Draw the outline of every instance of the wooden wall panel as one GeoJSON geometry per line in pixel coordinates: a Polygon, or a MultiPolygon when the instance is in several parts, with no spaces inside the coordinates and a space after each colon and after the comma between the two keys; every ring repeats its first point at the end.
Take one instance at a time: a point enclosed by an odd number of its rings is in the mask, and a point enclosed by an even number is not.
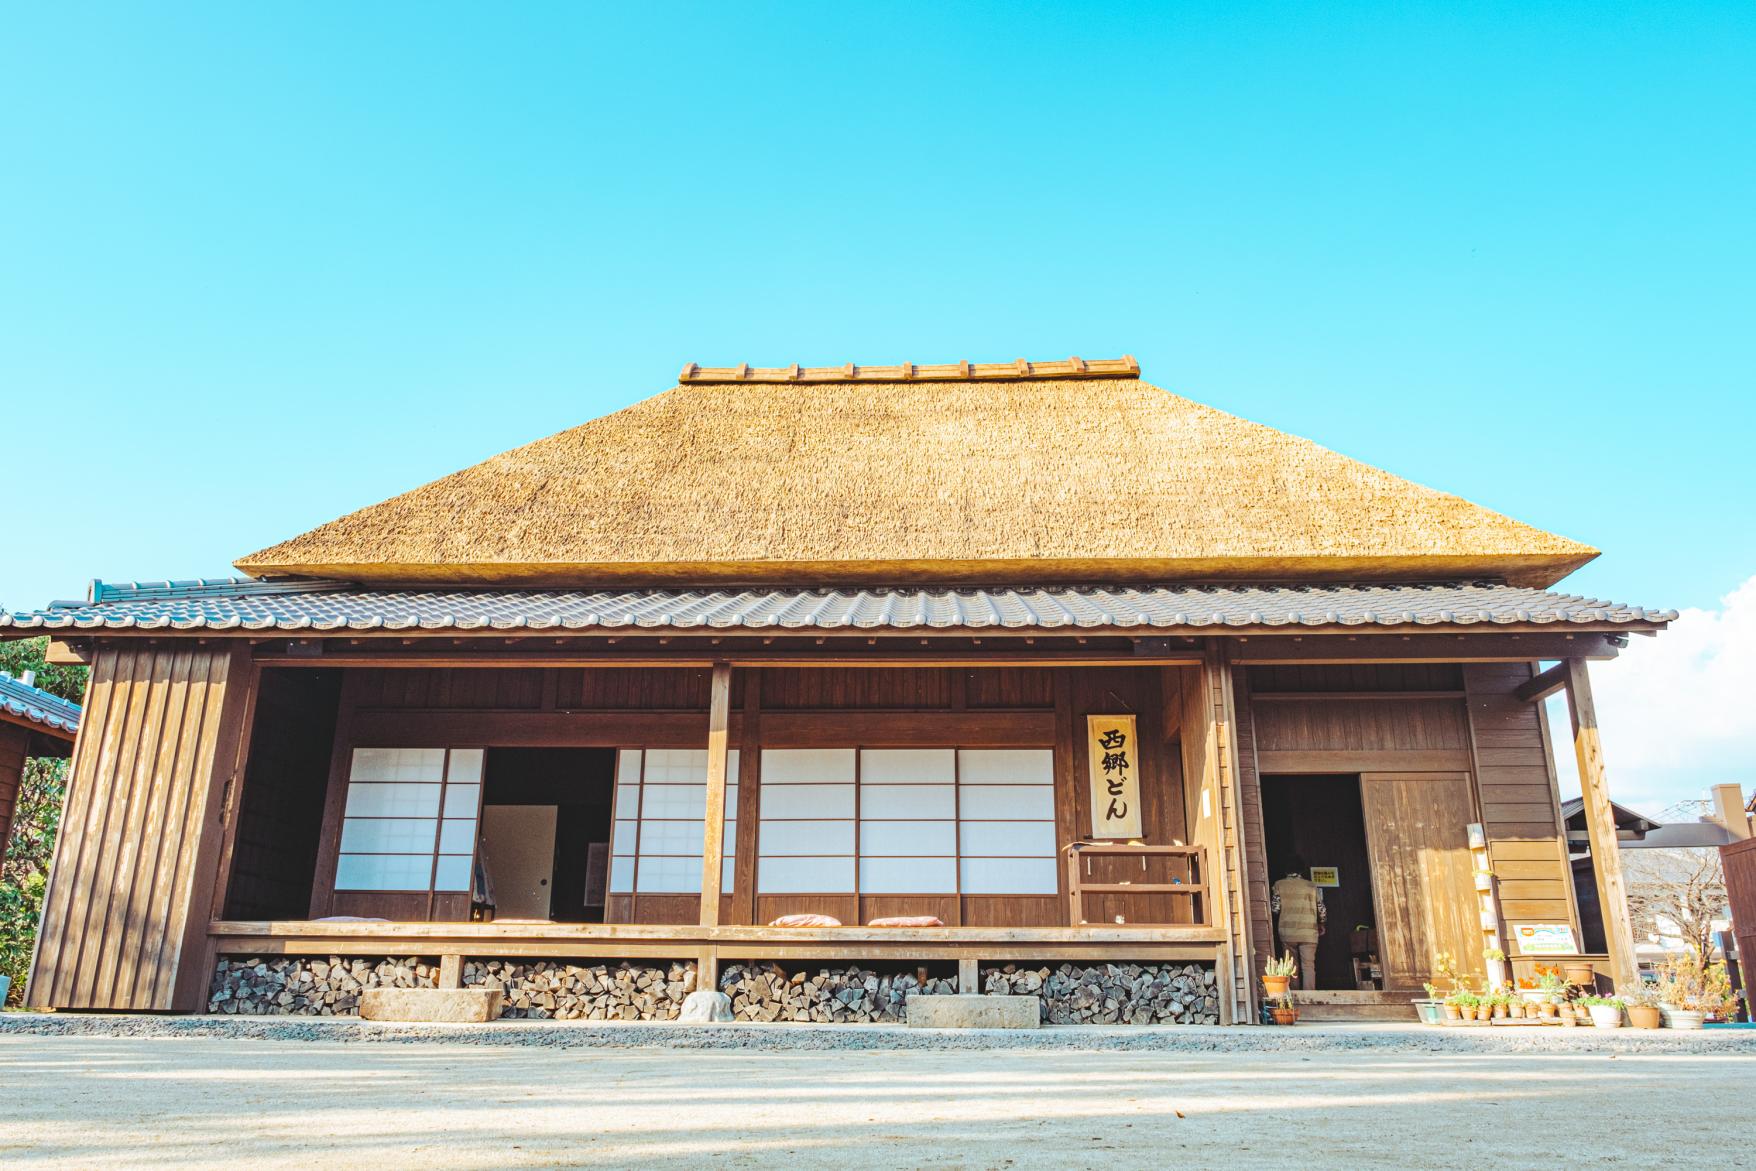
{"type": "Polygon", "coordinates": [[[1248,681],[1252,692],[1308,692],[1461,691],[1463,687],[1460,665],[1451,663],[1385,663],[1364,662],[1353,664],[1290,664],[1253,666],[1248,668],[1248,681]]]}
{"type": "Polygon", "coordinates": [[[760,671],[762,708],[769,710],[841,708],[947,709],[952,706],[952,668],[773,668],[760,671]]]}
{"type": "Polygon", "coordinates": [[[16,809],[18,791],[21,783],[30,733],[22,727],[8,723],[0,723],[0,861],[4,860],[16,809]]]}
{"type": "MultiPolygon", "coordinates": [[[[1071,751],[1069,755],[1070,774],[1057,773],[1057,786],[1065,785],[1072,813],[1075,840],[1089,839],[1092,830],[1086,728],[1089,714],[1136,714],[1143,841],[1154,846],[1188,842],[1182,766],[1176,746],[1165,739],[1161,671],[1150,668],[1069,669],[1071,751]]],[[[1179,923],[1193,922],[1191,899],[1170,895],[1097,894],[1084,897],[1082,906],[1088,922],[1179,923]]],[[[1178,860],[1166,873],[1142,875],[1139,860],[1111,857],[1086,859],[1091,883],[1126,881],[1165,882],[1173,876],[1190,882],[1187,865],[1178,860]]]]}
{"type": "Polygon", "coordinates": [[[389,669],[357,668],[359,705],[368,708],[449,710],[454,709],[534,710],[541,706],[544,671],[534,668],[445,668],[426,667],[389,669]]]}
{"type": "Polygon", "coordinates": [[[568,669],[555,671],[555,706],[562,709],[613,710],[631,709],[701,711],[704,721],[709,701],[711,670],[703,668],[653,668],[649,669],[568,669]]]}
{"type": "Polygon", "coordinates": [[[1463,752],[1469,748],[1468,724],[1461,699],[1320,699],[1254,703],[1256,745],[1259,752],[1393,752],[1449,750],[1463,752]]]}
{"type": "Polygon", "coordinates": [[[208,979],[206,934],[217,880],[223,803],[238,769],[253,674],[247,648],[192,644],[176,649],[101,646],[94,657],[83,728],[72,763],[62,826],[39,931],[39,944],[28,995],[32,1005],[71,1008],[190,1011],[200,1006],[208,979]]]}
{"type": "Polygon", "coordinates": [[[960,673],[964,683],[966,705],[971,708],[1024,708],[1051,709],[1054,705],[1054,672],[1046,668],[1009,667],[965,670],[960,673]]]}
{"type": "Polygon", "coordinates": [[[1559,801],[1542,705],[1523,702],[1512,692],[1535,674],[1536,666],[1528,663],[1489,663],[1464,666],[1470,725],[1473,734],[1480,812],[1489,844],[1490,863],[1501,880],[1501,913],[1506,920],[1566,922],[1579,927],[1559,810],[1559,801]],[[1513,866],[1518,873],[1512,891],[1507,890],[1513,866]]]}

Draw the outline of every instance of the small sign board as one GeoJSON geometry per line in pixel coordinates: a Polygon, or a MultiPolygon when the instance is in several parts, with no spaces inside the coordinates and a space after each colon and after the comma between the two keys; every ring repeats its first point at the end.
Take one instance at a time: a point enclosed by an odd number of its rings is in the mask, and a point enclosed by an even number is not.
{"type": "Polygon", "coordinates": [[[1469,848],[1473,850],[1486,848],[1485,827],[1480,823],[1469,823],[1466,827],[1469,848]]]}
{"type": "Polygon", "coordinates": [[[1089,715],[1087,748],[1091,806],[1092,837],[1096,839],[1138,839],[1142,833],[1139,778],[1140,756],[1136,730],[1136,716],[1130,715],[1089,715]]]}
{"type": "Polygon", "coordinates": [[[1511,937],[1520,955],[1576,955],[1580,952],[1571,927],[1568,923],[1509,923],[1511,937]]]}
{"type": "Polygon", "coordinates": [[[1309,871],[1310,881],[1316,886],[1326,888],[1340,888],[1338,867],[1332,866],[1312,866],[1309,871]]]}

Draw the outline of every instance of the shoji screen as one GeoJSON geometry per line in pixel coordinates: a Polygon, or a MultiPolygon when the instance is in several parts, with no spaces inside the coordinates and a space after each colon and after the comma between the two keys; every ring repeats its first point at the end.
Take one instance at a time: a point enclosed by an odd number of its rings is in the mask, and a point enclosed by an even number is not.
{"type": "Polygon", "coordinates": [[[949,894],[957,891],[957,832],[956,751],[950,748],[920,749],[865,749],[860,752],[859,805],[859,889],[862,894],[949,894]]]}
{"type": "Polygon", "coordinates": [[[484,752],[480,749],[429,749],[355,748],[351,763],[335,884],[336,890],[416,892],[458,892],[470,890],[484,752]]]}
{"type": "MultiPolygon", "coordinates": [[[[625,749],[619,754],[609,888],[612,893],[699,893],[701,889],[707,758],[706,749],[625,749]]],[[[737,825],[738,751],[729,752],[723,850],[722,891],[732,890],[737,825]]]]}
{"type": "Polygon", "coordinates": [[[1058,892],[1058,867],[1055,820],[1053,752],[1049,749],[963,749],[958,752],[960,888],[963,894],[1053,895],[1058,892]]]}
{"type": "Polygon", "coordinates": [[[757,891],[763,893],[849,893],[855,889],[856,752],[853,748],[839,749],[764,749],[762,757],[757,891]]]}

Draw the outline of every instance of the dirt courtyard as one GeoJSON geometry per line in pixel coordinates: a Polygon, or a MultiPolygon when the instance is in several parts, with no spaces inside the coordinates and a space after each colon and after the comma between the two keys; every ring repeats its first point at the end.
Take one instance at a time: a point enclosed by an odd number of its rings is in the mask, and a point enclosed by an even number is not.
{"type": "Polygon", "coordinates": [[[11,1167],[394,1167],[453,1168],[590,1166],[1055,1168],[1166,1165],[1254,1167],[1552,1167],[1599,1163],[1644,1167],[1705,1161],[1741,1167],[1745,1155],[1706,1127],[1735,1125],[1756,1083],[1756,1056],[1739,1053],[1578,1055],[1399,1053],[938,1052],[862,1051],[807,1053],[637,1049],[616,1050],[205,1039],[0,1036],[0,1165],[11,1167]]]}

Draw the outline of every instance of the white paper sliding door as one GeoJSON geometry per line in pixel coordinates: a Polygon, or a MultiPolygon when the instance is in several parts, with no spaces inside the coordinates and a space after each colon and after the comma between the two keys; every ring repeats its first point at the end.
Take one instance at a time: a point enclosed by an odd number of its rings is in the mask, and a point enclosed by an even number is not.
{"type": "Polygon", "coordinates": [[[409,892],[468,892],[471,888],[484,753],[482,749],[404,748],[357,748],[351,760],[334,889],[341,891],[409,892]]]}
{"type": "MultiPolygon", "coordinates": [[[[706,749],[623,749],[618,757],[608,890],[615,894],[672,894],[700,893],[702,877],[707,757],[706,749]]],[[[728,753],[722,876],[722,891],[732,891],[737,829],[738,751],[728,753]]]]}

